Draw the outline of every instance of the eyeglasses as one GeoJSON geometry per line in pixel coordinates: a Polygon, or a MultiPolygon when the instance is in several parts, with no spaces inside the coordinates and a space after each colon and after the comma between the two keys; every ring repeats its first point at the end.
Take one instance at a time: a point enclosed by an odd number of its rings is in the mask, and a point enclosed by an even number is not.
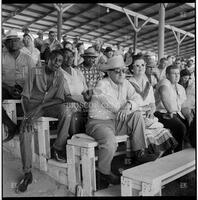
{"type": "Polygon", "coordinates": [[[125,74],[127,71],[127,69],[111,69],[108,71],[112,71],[116,73],[117,74],[121,74],[121,73],[125,74]]]}

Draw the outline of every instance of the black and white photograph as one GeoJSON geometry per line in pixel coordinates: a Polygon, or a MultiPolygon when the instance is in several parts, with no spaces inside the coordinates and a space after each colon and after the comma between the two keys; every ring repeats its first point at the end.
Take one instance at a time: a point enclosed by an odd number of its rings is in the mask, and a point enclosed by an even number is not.
{"type": "Polygon", "coordinates": [[[193,199],[197,198],[197,157],[196,146],[197,142],[196,117],[196,2],[151,2],[100,2],[45,2],[17,1],[11,2],[3,0],[1,4],[1,135],[1,198],[46,197],[152,197],[156,196],[165,197],[177,197],[193,199]]]}

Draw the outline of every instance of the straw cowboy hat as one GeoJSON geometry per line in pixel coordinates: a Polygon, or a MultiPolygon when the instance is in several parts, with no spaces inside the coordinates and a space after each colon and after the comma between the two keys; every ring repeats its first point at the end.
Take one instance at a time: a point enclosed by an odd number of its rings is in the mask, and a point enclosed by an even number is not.
{"type": "Polygon", "coordinates": [[[124,62],[123,57],[122,55],[118,55],[116,56],[111,57],[113,58],[108,59],[106,64],[102,65],[100,68],[101,71],[107,71],[109,70],[118,68],[119,69],[127,69],[127,68],[124,62]]]}
{"type": "Polygon", "coordinates": [[[80,55],[83,57],[97,57],[98,56],[95,50],[93,49],[95,48],[89,48],[83,52],[85,53],[80,55]]]}
{"type": "Polygon", "coordinates": [[[20,40],[20,38],[16,30],[14,29],[10,29],[12,30],[9,30],[3,40],[12,39],[19,38],[20,40]]]}

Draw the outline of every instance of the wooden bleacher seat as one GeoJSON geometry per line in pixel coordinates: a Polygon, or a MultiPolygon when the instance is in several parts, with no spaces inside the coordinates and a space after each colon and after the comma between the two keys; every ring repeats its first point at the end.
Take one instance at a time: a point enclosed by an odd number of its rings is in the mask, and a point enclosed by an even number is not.
{"type": "MultiPolygon", "coordinates": [[[[91,137],[85,134],[75,134],[71,139],[67,141],[67,145],[66,149],[67,153],[68,175],[68,179],[69,189],[72,193],[75,193],[76,188],[80,183],[82,186],[83,190],[83,194],[86,196],[92,196],[94,192],[95,190],[96,192],[96,170],[95,162],[97,158],[96,159],[95,153],[95,149],[98,145],[98,143],[91,137]],[[82,167],[82,172],[81,169],[81,165],[82,167]]],[[[117,143],[125,142],[125,144],[128,140],[128,136],[127,135],[123,135],[121,136],[116,136],[116,139],[117,143]]]]}
{"type": "Polygon", "coordinates": [[[121,196],[161,196],[161,187],[166,184],[187,174],[194,170],[195,170],[195,149],[189,148],[172,154],[161,158],[155,161],[146,163],[123,171],[121,179],[121,196]]]}

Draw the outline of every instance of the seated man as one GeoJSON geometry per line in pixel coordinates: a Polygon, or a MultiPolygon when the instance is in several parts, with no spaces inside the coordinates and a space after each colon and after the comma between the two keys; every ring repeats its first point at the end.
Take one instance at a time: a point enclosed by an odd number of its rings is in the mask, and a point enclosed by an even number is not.
{"type": "Polygon", "coordinates": [[[166,68],[166,79],[161,80],[158,84],[156,88],[155,94],[156,106],[156,110],[155,115],[164,126],[166,128],[170,129],[172,134],[178,142],[178,146],[176,147],[175,151],[179,151],[182,150],[182,146],[184,138],[186,134],[188,125],[186,120],[182,113],[181,112],[182,105],[186,99],[186,93],[184,87],[179,84],[178,84],[180,77],[180,70],[177,66],[173,65],[171,65],[166,68]]]}
{"type": "Polygon", "coordinates": [[[23,168],[25,174],[17,186],[17,192],[22,192],[26,191],[27,187],[32,181],[32,175],[31,171],[32,165],[32,148],[31,150],[32,130],[33,122],[37,119],[42,116],[49,117],[54,117],[59,119],[58,128],[58,135],[56,140],[53,145],[54,151],[58,161],[66,162],[66,152],[64,152],[66,143],[67,136],[65,130],[67,126],[65,106],[63,102],[65,102],[65,92],[64,87],[63,76],[59,69],[63,61],[63,57],[62,52],[58,50],[53,50],[50,54],[48,63],[43,67],[37,67],[31,70],[28,75],[28,78],[25,83],[24,88],[22,95],[22,102],[24,110],[24,120],[22,121],[20,133],[20,142],[21,156],[23,168]]]}
{"type": "MultiPolygon", "coordinates": [[[[7,34],[4,40],[5,47],[2,53],[2,100],[7,99],[20,99],[21,97],[21,92],[22,92],[25,80],[27,77],[28,72],[31,68],[35,67],[35,65],[32,58],[28,55],[20,51],[21,47],[21,43],[20,39],[16,30],[12,29],[7,34]]],[[[4,109],[2,107],[2,121],[8,128],[8,137],[3,141],[6,142],[12,139],[18,132],[18,128],[16,124],[11,120],[4,109]]]]}
{"type": "Polygon", "coordinates": [[[141,100],[140,96],[136,93],[133,87],[125,78],[126,67],[122,55],[111,57],[103,67],[103,71],[107,72],[108,77],[101,80],[97,84],[93,94],[89,109],[89,117],[88,122],[86,128],[86,133],[95,139],[99,144],[98,169],[97,173],[101,179],[106,181],[102,184],[106,184],[107,187],[109,183],[114,184],[119,184],[120,182],[118,177],[114,175],[111,171],[111,164],[115,151],[116,153],[117,145],[115,135],[121,135],[128,134],[130,138],[131,142],[131,146],[134,153],[134,159],[142,163],[153,160],[156,158],[153,154],[148,154],[144,151],[147,146],[144,133],[145,133],[145,127],[144,120],[141,114],[141,112],[137,111],[140,103],[141,105],[141,100]]]}

